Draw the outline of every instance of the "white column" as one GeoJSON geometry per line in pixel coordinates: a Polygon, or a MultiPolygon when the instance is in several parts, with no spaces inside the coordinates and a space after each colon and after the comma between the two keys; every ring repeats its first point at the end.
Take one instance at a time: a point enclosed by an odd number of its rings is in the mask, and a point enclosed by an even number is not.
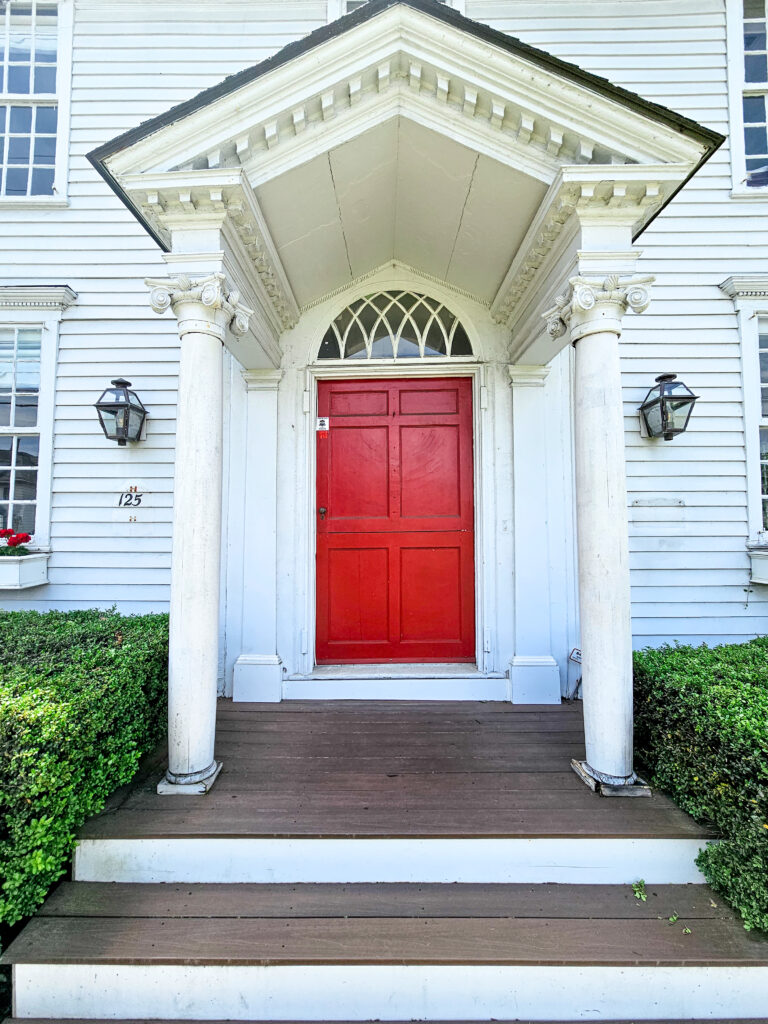
{"type": "Polygon", "coordinates": [[[278,388],[282,372],[270,370],[244,372],[247,391],[247,423],[246,446],[247,456],[244,511],[242,652],[234,666],[233,697],[234,701],[262,701],[277,702],[282,699],[282,664],[276,652],[277,619],[276,614],[277,580],[277,436],[278,388]]]}
{"type": "Polygon", "coordinates": [[[546,417],[545,381],[549,371],[547,366],[509,366],[513,394],[514,559],[515,631],[515,652],[509,667],[509,698],[513,703],[559,704],[561,699],[559,667],[551,651],[547,500],[546,417]]]}
{"type": "Polygon", "coordinates": [[[622,319],[629,306],[637,313],[648,307],[650,278],[621,279],[617,275],[600,282],[582,277],[571,278],[569,296],[557,299],[557,306],[546,314],[551,335],[560,336],[570,327],[575,354],[574,409],[578,568],[586,761],[579,765],[588,782],[620,788],[636,782],[633,766],[633,689],[629,559],[623,411],[618,344],[622,319]]]}
{"type": "Polygon", "coordinates": [[[178,387],[171,580],[169,663],[169,765],[165,780],[157,788],[161,794],[201,794],[209,790],[222,766],[214,760],[219,638],[220,542],[222,516],[222,345],[227,328],[244,335],[251,311],[240,305],[238,293],[227,289],[223,273],[192,281],[187,277],[149,281],[152,309],[161,314],[170,307],[177,318],[181,349],[178,387]]]}

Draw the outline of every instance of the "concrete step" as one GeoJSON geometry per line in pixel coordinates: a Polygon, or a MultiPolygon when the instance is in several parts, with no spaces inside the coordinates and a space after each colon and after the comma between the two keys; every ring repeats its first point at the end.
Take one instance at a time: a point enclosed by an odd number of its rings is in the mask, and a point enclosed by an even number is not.
{"type": "Polygon", "coordinates": [[[379,1020],[631,1020],[750,1019],[765,1010],[768,987],[768,939],[750,934],[705,886],[646,886],[647,901],[638,901],[627,886],[519,885],[123,885],[70,883],[60,887],[7,951],[2,961],[13,964],[16,1018],[364,1021],[379,1020]]]}

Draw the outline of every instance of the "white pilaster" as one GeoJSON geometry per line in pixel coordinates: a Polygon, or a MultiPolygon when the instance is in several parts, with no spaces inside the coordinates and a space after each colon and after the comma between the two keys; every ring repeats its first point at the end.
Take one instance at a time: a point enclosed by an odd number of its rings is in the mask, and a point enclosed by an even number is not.
{"type": "Polygon", "coordinates": [[[649,306],[649,277],[623,279],[611,275],[602,281],[584,277],[572,277],[568,296],[558,298],[556,306],[546,314],[549,333],[555,336],[563,335],[570,325],[571,339],[576,348],[574,396],[575,416],[575,458],[578,566],[586,759],[581,768],[588,778],[610,787],[629,787],[637,780],[633,768],[633,695],[630,590],[623,413],[618,344],[623,316],[629,307],[639,313],[649,306]]]}
{"type": "Polygon", "coordinates": [[[509,698],[513,703],[557,704],[561,699],[559,669],[551,650],[547,505],[546,420],[545,380],[549,371],[547,366],[517,366],[509,366],[513,395],[513,445],[515,562],[514,577],[515,611],[515,652],[509,667],[509,698]]]}
{"type": "Polygon", "coordinates": [[[208,791],[221,767],[214,759],[219,633],[220,547],[222,512],[222,345],[228,328],[236,334],[246,333],[250,310],[240,304],[238,292],[228,290],[224,275],[218,273],[193,281],[187,276],[145,281],[151,289],[151,307],[159,314],[170,308],[177,319],[181,347],[177,409],[169,647],[169,765],[165,780],[157,786],[160,793],[200,794],[208,791]]]}
{"type": "Polygon", "coordinates": [[[277,535],[277,435],[278,388],[282,371],[265,370],[244,372],[247,391],[247,419],[246,450],[249,454],[246,468],[243,559],[245,568],[243,588],[242,652],[234,666],[233,695],[234,701],[264,701],[277,702],[282,699],[282,664],[276,652],[277,535]]]}

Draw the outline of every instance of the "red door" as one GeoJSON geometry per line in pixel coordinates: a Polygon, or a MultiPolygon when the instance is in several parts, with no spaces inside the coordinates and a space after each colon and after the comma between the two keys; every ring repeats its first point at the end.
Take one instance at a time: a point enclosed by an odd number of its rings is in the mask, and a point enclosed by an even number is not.
{"type": "Polygon", "coordinates": [[[472,444],[472,380],[450,379],[320,382],[318,416],[329,418],[329,429],[317,434],[317,663],[384,662],[464,662],[475,660],[473,465],[472,444]]]}

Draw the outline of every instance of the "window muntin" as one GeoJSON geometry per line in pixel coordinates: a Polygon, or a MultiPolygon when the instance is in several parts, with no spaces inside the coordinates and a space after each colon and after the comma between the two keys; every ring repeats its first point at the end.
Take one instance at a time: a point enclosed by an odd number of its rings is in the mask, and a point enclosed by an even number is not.
{"type": "Polygon", "coordinates": [[[54,191],[58,110],[55,100],[58,52],[58,4],[36,0],[0,0],[0,128],[0,195],[11,198],[52,195],[54,191]]]}
{"type": "Polygon", "coordinates": [[[424,359],[473,356],[473,350],[465,329],[456,316],[441,303],[423,294],[406,291],[385,291],[365,296],[346,307],[333,321],[324,335],[318,355],[318,359],[424,359]]]}
{"type": "Polygon", "coordinates": [[[765,0],[743,0],[744,77],[745,85],[743,97],[743,125],[747,176],[746,183],[748,187],[759,187],[768,186],[768,129],[766,125],[766,109],[768,97],[768,13],[765,0]]]}
{"type": "Polygon", "coordinates": [[[38,425],[38,404],[40,392],[42,327],[19,326],[15,327],[0,327],[0,527],[33,534],[36,526],[40,440],[38,425]]]}

